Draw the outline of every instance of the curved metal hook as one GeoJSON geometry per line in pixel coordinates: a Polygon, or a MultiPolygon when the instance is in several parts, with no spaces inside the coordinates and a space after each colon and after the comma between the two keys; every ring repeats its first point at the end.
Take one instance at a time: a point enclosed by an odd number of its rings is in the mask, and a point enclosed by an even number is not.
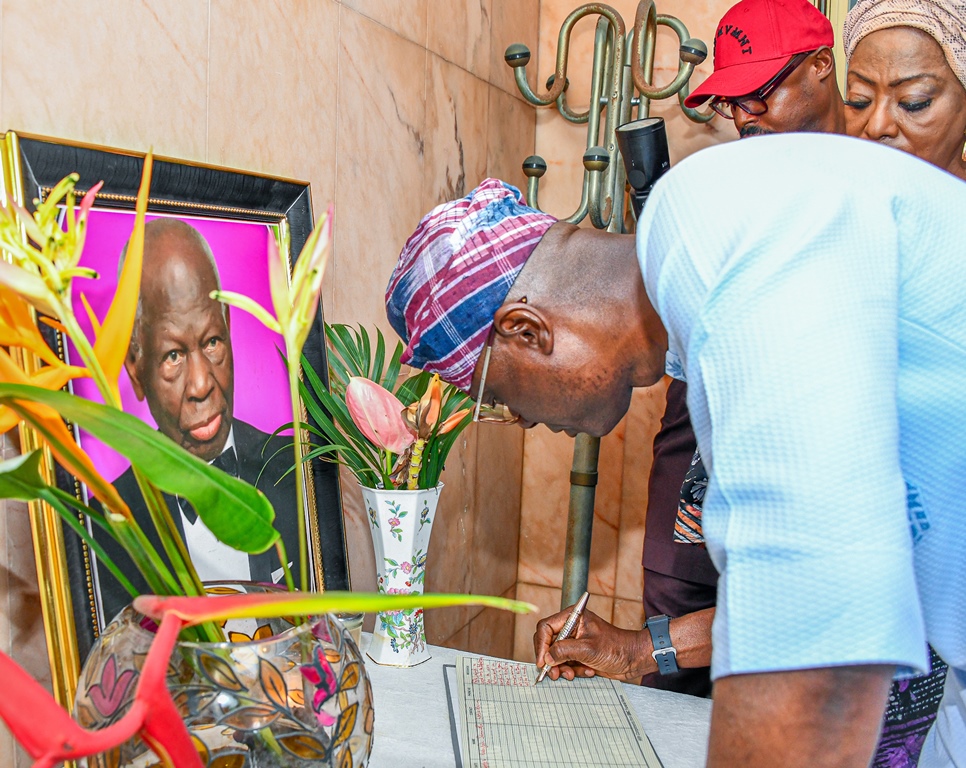
{"type": "MultiPolygon", "coordinates": [[[[707,57],[707,47],[702,43],[703,49],[695,49],[694,44],[700,41],[690,37],[687,27],[676,17],[664,15],[658,15],[657,23],[671,28],[677,35],[682,48],[681,57],[690,56],[696,66],[707,57]]],[[[705,112],[695,108],[687,107],[684,103],[690,92],[690,79],[688,79],[677,93],[681,109],[690,120],[697,123],[709,123],[715,114],[709,107],[705,112]]]]}
{"type": "Polygon", "coordinates": [[[651,86],[644,70],[645,51],[653,51],[656,43],[657,25],[661,23],[674,27],[668,21],[674,17],[657,16],[654,0],[644,0],[638,6],[634,27],[634,37],[635,45],[631,65],[631,71],[634,84],[643,97],[652,100],[661,100],[679,92],[687,83],[694,69],[695,63],[685,59],[683,53],[680,59],[678,73],[671,83],[662,87],[651,86]]]}
{"type": "Polygon", "coordinates": [[[507,63],[514,68],[515,81],[525,99],[536,106],[548,106],[556,102],[562,93],[566,84],[566,76],[571,32],[575,23],[584,16],[594,13],[607,17],[622,37],[624,36],[624,22],[614,8],[602,3],[590,3],[579,7],[570,13],[563,22],[558,38],[556,65],[553,84],[545,95],[537,96],[530,87],[526,75],[526,65],[529,60],[529,50],[524,61],[522,56],[513,61],[510,60],[510,48],[507,52],[507,63]]]}

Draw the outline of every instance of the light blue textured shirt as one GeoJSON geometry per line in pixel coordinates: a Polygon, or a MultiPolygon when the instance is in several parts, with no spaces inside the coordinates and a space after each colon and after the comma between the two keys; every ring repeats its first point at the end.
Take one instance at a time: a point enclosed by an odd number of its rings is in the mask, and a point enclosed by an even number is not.
{"type": "Polygon", "coordinates": [[[669,350],[680,358],[688,383],[688,403],[700,450],[712,476],[703,511],[704,530],[712,557],[721,574],[713,636],[713,676],[850,664],[885,663],[925,672],[927,639],[952,667],[966,667],[966,183],[908,155],[869,142],[829,135],[799,134],[753,138],[698,152],[675,167],[655,186],[638,227],[638,252],[649,297],[669,330],[669,350]]]}

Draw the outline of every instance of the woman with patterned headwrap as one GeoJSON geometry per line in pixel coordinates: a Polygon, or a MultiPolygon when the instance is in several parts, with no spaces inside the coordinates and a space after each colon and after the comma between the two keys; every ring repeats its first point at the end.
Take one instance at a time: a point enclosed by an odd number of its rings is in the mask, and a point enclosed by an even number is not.
{"type": "MultiPolygon", "coordinates": [[[[851,135],[880,142],[901,149],[966,180],[966,3],[937,0],[860,0],[847,16],[844,31],[844,44],[848,61],[847,87],[845,100],[847,132],[851,135]]],[[[892,688],[883,729],[873,768],[904,768],[917,765],[927,732],[935,719],[948,667],[930,648],[932,674],[896,683],[892,688]]]]}
{"type": "Polygon", "coordinates": [[[847,88],[845,101],[847,128],[850,135],[878,141],[908,152],[966,180],[966,3],[946,0],[860,0],[848,14],[844,31],[844,42],[848,63],[847,88]]]}

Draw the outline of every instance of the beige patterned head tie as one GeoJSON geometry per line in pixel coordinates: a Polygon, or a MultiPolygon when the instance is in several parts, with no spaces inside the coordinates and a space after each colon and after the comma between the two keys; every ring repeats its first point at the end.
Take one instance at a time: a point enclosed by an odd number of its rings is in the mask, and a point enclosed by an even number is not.
{"type": "Polygon", "coordinates": [[[948,65],[966,89],[966,2],[952,2],[941,0],[860,0],[847,15],[844,27],[844,43],[847,59],[850,59],[858,42],[868,34],[883,29],[902,26],[912,27],[924,31],[934,38],[943,49],[948,65]]]}

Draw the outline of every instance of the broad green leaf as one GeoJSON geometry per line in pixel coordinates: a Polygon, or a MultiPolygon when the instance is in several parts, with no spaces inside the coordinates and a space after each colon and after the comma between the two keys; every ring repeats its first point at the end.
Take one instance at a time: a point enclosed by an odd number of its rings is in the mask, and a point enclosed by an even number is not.
{"type": "Polygon", "coordinates": [[[272,526],[274,512],[268,499],[257,489],[245,482],[221,472],[189,453],[162,434],[132,415],[61,392],[54,392],[23,385],[0,384],[0,402],[8,403],[12,400],[33,401],[53,408],[65,418],[77,424],[135,464],[148,480],[162,491],[188,499],[206,525],[219,540],[236,549],[252,554],[264,552],[276,542],[278,534],[272,526]]]}

